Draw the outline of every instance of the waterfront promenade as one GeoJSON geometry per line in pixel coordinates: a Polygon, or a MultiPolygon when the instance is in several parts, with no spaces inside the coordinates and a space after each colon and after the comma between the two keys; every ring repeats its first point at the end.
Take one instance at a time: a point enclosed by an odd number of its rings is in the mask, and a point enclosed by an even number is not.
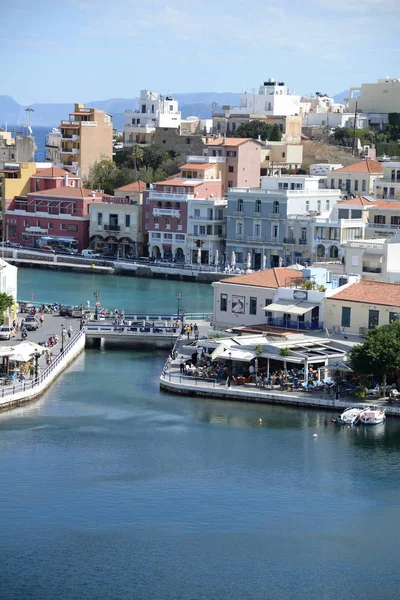
{"type": "MultiPolygon", "coordinates": [[[[272,388],[260,387],[251,382],[242,385],[228,384],[226,377],[217,379],[204,377],[201,369],[194,369],[194,374],[189,376],[180,372],[180,364],[192,358],[192,354],[198,350],[193,335],[188,340],[186,335],[179,337],[174,348],[174,358],[167,359],[160,378],[160,388],[165,391],[178,394],[231,401],[259,403],[300,407],[324,409],[340,413],[346,408],[356,405],[380,405],[384,407],[387,415],[400,417],[400,403],[393,402],[389,404],[385,399],[376,399],[366,398],[362,400],[352,397],[342,396],[336,400],[334,394],[327,394],[323,392],[291,391],[281,391],[278,385],[272,388]]],[[[203,344],[210,329],[209,323],[198,322],[200,349],[203,344]]]]}

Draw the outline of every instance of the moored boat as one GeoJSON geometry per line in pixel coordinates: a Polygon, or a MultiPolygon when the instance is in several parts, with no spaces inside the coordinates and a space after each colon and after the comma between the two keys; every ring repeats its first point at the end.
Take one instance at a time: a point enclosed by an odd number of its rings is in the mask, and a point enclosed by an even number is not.
{"type": "Polygon", "coordinates": [[[360,420],[361,415],[363,411],[369,409],[369,407],[351,407],[344,410],[337,418],[335,422],[338,424],[340,424],[352,426],[357,424],[360,420]]]}
{"type": "Polygon", "coordinates": [[[372,406],[367,408],[363,410],[360,416],[360,422],[364,424],[369,425],[379,424],[384,421],[386,417],[384,409],[377,407],[372,406]]]}

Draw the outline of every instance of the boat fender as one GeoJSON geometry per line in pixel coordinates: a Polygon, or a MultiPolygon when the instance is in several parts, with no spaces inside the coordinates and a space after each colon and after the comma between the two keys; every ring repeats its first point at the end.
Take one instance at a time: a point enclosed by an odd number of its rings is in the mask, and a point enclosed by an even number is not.
{"type": "Polygon", "coordinates": [[[317,438],[318,436],[315,432],[313,435],[313,438],[317,438]]]}

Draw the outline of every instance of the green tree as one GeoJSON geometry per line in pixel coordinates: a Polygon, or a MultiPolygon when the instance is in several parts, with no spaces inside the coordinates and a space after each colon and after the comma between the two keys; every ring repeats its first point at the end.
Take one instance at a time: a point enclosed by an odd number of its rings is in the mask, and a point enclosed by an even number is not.
{"type": "Polygon", "coordinates": [[[281,141],[282,137],[282,133],[278,125],[276,124],[274,124],[271,130],[269,141],[281,141]]]}
{"type": "Polygon", "coordinates": [[[396,370],[400,369],[400,322],[397,320],[389,324],[378,327],[369,331],[367,339],[365,343],[354,346],[350,353],[350,358],[351,364],[355,371],[363,375],[373,375],[382,379],[385,386],[387,378],[393,376],[396,370]]]}
{"type": "Polygon", "coordinates": [[[99,161],[96,162],[91,166],[87,177],[83,179],[83,185],[88,188],[102,190],[107,194],[112,195],[114,190],[114,184],[117,168],[114,162],[106,156],[102,155],[99,161]]]}
{"type": "Polygon", "coordinates": [[[4,313],[7,309],[12,307],[14,304],[14,298],[10,295],[7,294],[3,292],[0,292],[0,322],[3,323],[4,321],[4,313]]]}
{"type": "Polygon", "coordinates": [[[158,169],[162,164],[165,160],[170,158],[168,153],[164,152],[161,147],[157,144],[152,144],[143,148],[143,165],[150,167],[154,170],[158,169]]]}
{"type": "Polygon", "coordinates": [[[264,141],[272,139],[270,138],[273,127],[261,121],[257,120],[255,120],[245,123],[239,126],[234,135],[234,137],[249,138],[257,139],[259,138],[264,141]]]}
{"type": "Polygon", "coordinates": [[[137,144],[134,144],[131,151],[131,155],[133,164],[134,171],[136,180],[137,180],[138,168],[138,166],[142,164],[144,155],[143,149],[137,144]]]}

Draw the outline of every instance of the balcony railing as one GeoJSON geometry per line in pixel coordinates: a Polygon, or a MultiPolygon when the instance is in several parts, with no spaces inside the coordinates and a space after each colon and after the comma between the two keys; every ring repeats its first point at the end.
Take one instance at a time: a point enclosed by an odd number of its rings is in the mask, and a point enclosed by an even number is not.
{"type": "Polygon", "coordinates": [[[269,218],[274,219],[278,219],[283,218],[283,215],[279,215],[281,214],[278,212],[277,213],[273,212],[274,213],[269,213],[269,218]]]}
{"type": "Polygon", "coordinates": [[[261,243],[263,241],[261,235],[257,236],[246,236],[246,241],[251,242],[257,242],[261,243]]]}
{"type": "Polygon", "coordinates": [[[240,216],[244,217],[244,211],[242,210],[235,210],[237,211],[233,211],[233,216],[240,216]]]}
{"type": "Polygon", "coordinates": [[[104,230],[107,231],[120,231],[120,225],[104,225],[104,230]]]}
{"type": "Polygon", "coordinates": [[[289,237],[284,237],[284,243],[289,244],[295,244],[296,242],[295,238],[289,237]]]}
{"type": "Polygon", "coordinates": [[[369,273],[373,273],[378,274],[382,272],[382,268],[381,267],[377,267],[363,266],[362,269],[363,272],[369,273]]]}
{"type": "Polygon", "coordinates": [[[268,317],[267,321],[267,325],[275,327],[287,329],[303,330],[323,330],[323,322],[312,322],[292,320],[280,318],[268,317]]]}
{"type": "Polygon", "coordinates": [[[369,228],[382,229],[399,229],[400,227],[400,222],[399,224],[389,223],[367,223],[367,227],[369,228]]]}
{"type": "Polygon", "coordinates": [[[309,240],[305,239],[300,238],[299,241],[299,245],[308,245],[308,241],[309,240]]]}
{"type": "Polygon", "coordinates": [[[153,215],[156,216],[168,216],[178,218],[180,218],[181,214],[180,210],[176,209],[170,209],[154,208],[153,211],[153,215]]]}

